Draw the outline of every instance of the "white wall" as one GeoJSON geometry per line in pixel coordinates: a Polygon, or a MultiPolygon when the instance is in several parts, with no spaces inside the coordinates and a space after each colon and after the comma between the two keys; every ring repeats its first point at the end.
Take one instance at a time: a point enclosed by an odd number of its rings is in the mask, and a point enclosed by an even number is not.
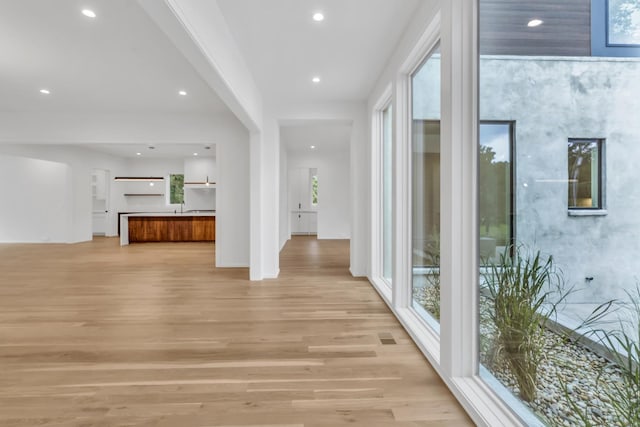
{"type": "Polygon", "coordinates": [[[185,188],[184,190],[185,200],[184,209],[191,210],[212,210],[216,209],[216,194],[217,190],[213,188],[208,189],[204,188],[185,188]]]}
{"type": "MultiPolygon", "coordinates": [[[[135,177],[156,176],[165,178],[164,182],[154,182],[152,187],[150,182],[113,181],[109,184],[113,187],[116,206],[120,207],[120,212],[172,212],[181,208],[179,204],[170,204],[168,175],[173,174],[185,174],[185,181],[204,181],[208,175],[212,183],[216,178],[216,163],[215,158],[160,159],[150,158],[136,158],[125,160],[125,170],[122,175],[135,177]],[[162,194],[162,196],[127,196],[123,194],[162,194]]],[[[183,210],[211,210],[216,208],[216,189],[192,188],[185,187],[183,210]]]]}
{"type": "Polygon", "coordinates": [[[279,205],[279,246],[281,251],[282,249],[291,235],[289,208],[288,179],[289,175],[288,170],[288,153],[284,144],[281,144],[280,149],[280,159],[279,198],[280,196],[279,205]]]}
{"type": "Polygon", "coordinates": [[[167,177],[171,174],[182,174],[184,169],[183,159],[178,158],[174,159],[164,159],[140,158],[138,159],[127,159],[125,162],[125,172],[121,175],[136,177],[148,177],[152,176],[165,177],[164,182],[154,182],[152,187],[149,182],[112,181],[111,184],[115,191],[117,199],[117,205],[121,207],[121,212],[167,212],[179,209],[179,205],[169,205],[169,183],[167,177]],[[124,196],[124,194],[141,194],[163,194],[163,196],[157,196],[153,197],[145,196],[124,196]]]}
{"type": "Polygon", "coordinates": [[[28,158],[0,155],[0,192],[4,201],[3,207],[0,211],[0,242],[5,243],[23,242],[40,243],[44,242],[59,243],[65,243],[71,240],[71,222],[68,214],[71,209],[71,197],[70,193],[71,171],[68,165],[61,163],[28,158]]]}
{"type": "MultiPolygon", "coordinates": [[[[317,168],[318,172],[318,239],[349,239],[351,234],[350,197],[350,163],[348,147],[341,151],[331,151],[322,153],[316,152],[288,152],[288,169],[290,177],[293,170],[300,168],[317,168]]],[[[285,207],[286,217],[291,218],[289,207],[285,207]]]]}
{"type": "MultiPolygon", "coordinates": [[[[215,157],[192,157],[184,160],[184,173],[185,182],[204,182],[217,183],[217,163],[215,157]]],[[[211,210],[216,208],[216,190],[213,185],[208,188],[194,188],[186,185],[184,190],[185,200],[185,206],[188,209],[203,210],[211,210]]]]}
{"type": "Polygon", "coordinates": [[[249,193],[250,189],[249,184],[250,177],[249,170],[249,134],[245,130],[244,135],[240,135],[234,140],[227,140],[217,145],[218,171],[219,175],[216,186],[216,266],[221,267],[249,267],[250,233],[249,222],[250,212],[249,193]]]}
{"type": "Polygon", "coordinates": [[[184,166],[185,182],[200,182],[204,181],[208,178],[210,182],[216,182],[217,176],[217,163],[215,157],[192,157],[184,160],[184,166]]]}
{"type": "MultiPolygon", "coordinates": [[[[92,203],[91,176],[93,169],[103,169],[111,171],[111,176],[122,175],[125,170],[125,163],[122,159],[76,146],[46,145],[33,144],[0,144],[0,153],[36,159],[46,160],[68,164],[70,169],[70,179],[68,185],[71,198],[67,215],[71,223],[70,234],[67,241],[71,243],[92,240],[92,203]]],[[[107,217],[107,235],[117,235],[117,212],[123,208],[118,204],[119,199],[114,186],[110,185],[111,190],[110,198],[112,202],[107,217]]],[[[33,193],[32,198],[37,199],[37,195],[33,193]]],[[[24,194],[32,194],[28,192],[24,194]]]]}
{"type": "Polygon", "coordinates": [[[103,143],[152,143],[156,144],[173,143],[210,144],[228,137],[228,133],[234,131],[226,125],[231,120],[236,120],[231,113],[209,114],[186,114],[170,113],[137,114],[115,113],[108,114],[56,113],[40,113],[0,112],[0,143],[80,144],[103,143]]]}

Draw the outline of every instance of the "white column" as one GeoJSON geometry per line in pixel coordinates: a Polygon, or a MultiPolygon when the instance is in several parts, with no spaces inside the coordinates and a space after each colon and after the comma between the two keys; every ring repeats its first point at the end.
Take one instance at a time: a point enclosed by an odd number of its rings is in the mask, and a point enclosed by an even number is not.
{"type": "Polygon", "coordinates": [[[449,2],[443,2],[441,47],[442,57],[442,115],[441,130],[442,134],[441,169],[441,280],[443,284],[441,294],[441,362],[443,371],[450,377],[473,376],[477,371],[478,337],[478,320],[477,297],[478,290],[477,221],[477,123],[477,49],[474,41],[477,28],[476,3],[465,0],[453,0],[449,2]]]}
{"type": "Polygon", "coordinates": [[[262,204],[261,200],[262,196],[262,181],[261,177],[262,165],[262,134],[254,132],[250,134],[250,165],[249,169],[250,177],[250,274],[250,280],[260,280],[263,278],[262,261],[262,247],[261,224],[262,204]]]}

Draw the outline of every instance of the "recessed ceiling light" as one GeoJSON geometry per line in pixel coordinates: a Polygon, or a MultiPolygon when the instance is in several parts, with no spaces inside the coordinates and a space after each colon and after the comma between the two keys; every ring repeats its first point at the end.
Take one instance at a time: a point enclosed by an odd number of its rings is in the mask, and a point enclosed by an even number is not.
{"type": "Polygon", "coordinates": [[[187,95],[187,92],[183,90],[180,90],[178,93],[180,94],[178,95],[185,96],[187,95]]]}
{"type": "Polygon", "coordinates": [[[319,83],[321,81],[320,77],[316,77],[318,76],[314,77],[313,76],[312,81],[314,83],[319,83]]]}
{"type": "Polygon", "coordinates": [[[543,21],[539,19],[533,19],[529,21],[527,25],[529,27],[536,27],[541,25],[545,21],[543,21]]]}
{"type": "Polygon", "coordinates": [[[50,91],[47,89],[40,89],[40,91],[39,92],[46,95],[50,94],[50,91]]]}
{"type": "Polygon", "coordinates": [[[83,9],[81,13],[85,16],[91,18],[96,18],[96,14],[93,10],[87,9],[83,9]]]}
{"type": "Polygon", "coordinates": [[[195,152],[194,151],[193,156],[198,156],[198,154],[199,153],[195,152]]]}
{"type": "Polygon", "coordinates": [[[315,149],[317,147],[315,145],[311,145],[310,147],[311,149],[315,149]]]}
{"type": "Polygon", "coordinates": [[[151,182],[150,181],[149,186],[153,187],[155,185],[153,184],[155,183],[151,182]]]}
{"type": "Polygon", "coordinates": [[[324,20],[324,16],[323,13],[318,12],[313,15],[313,20],[317,22],[320,22],[324,20]]]}
{"type": "Polygon", "coordinates": [[[137,156],[141,156],[142,153],[141,152],[137,152],[136,154],[137,156]]]}

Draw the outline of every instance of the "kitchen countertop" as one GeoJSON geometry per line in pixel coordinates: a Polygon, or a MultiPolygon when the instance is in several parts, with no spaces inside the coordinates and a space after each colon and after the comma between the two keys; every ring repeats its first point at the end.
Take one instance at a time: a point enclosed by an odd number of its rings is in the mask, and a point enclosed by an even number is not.
{"type": "Polygon", "coordinates": [[[186,212],[186,211],[182,213],[178,212],[177,213],[171,212],[150,212],[142,213],[122,214],[121,217],[172,217],[203,216],[216,216],[216,212],[204,211],[200,211],[186,212]]]}
{"type": "Polygon", "coordinates": [[[178,212],[143,212],[123,214],[120,215],[120,221],[119,225],[120,235],[120,242],[121,246],[127,245],[129,244],[128,227],[130,217],[157,217],[168,218],[191,217],[216,217],[216,211],[202,211],[194,210],[189,212],[186,211],[182,213],[178,212]]]}

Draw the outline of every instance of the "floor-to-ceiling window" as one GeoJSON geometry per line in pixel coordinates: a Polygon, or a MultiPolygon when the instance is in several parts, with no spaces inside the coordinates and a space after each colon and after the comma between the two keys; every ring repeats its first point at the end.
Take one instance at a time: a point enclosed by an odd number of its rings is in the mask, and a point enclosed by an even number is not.
{"type": "Polygon", "coordinates": [[[440,316],[440,143],[440,53],[437,47],[411,76],[412,131],[411,138],[411,171],[412,205],[411,216],[412,220],[411,243],[413,307],[424,317],[438,321],[440,316]]]}
{"type": "Polygon", "coordinates": [[[640,45],[636,44],[640,23],[640,0],[570,0],[563,2],[542,1],[480,0],[479,119],[479,225],[480,287],[479,292],[481,376],[507,401],[517,400],[547,426],[587,426],[640,425],[640,316],[637,260],[640,255],[640,201],[635,164],[640,158],[640,78],[640,45]],[[600,36],[605,44],[597,50],[592,43],[600,36]],[[582,339],[578,342],[568,331],[577,330],[582,339]]]}
{"type": "Polygon", "coordinates": [[[382,112],[382,215],[382,237],[383,263],[382,277],[391,285],[393,272],[392,268],[393,256],[392,252],[393,248],[392,235],[392,231],[393,227],[392,218],[393,211],[392,206],[393,201],[392,197],[393,149],[392,141],[393,119],[392,105],[388,105],[382,112]]]}

